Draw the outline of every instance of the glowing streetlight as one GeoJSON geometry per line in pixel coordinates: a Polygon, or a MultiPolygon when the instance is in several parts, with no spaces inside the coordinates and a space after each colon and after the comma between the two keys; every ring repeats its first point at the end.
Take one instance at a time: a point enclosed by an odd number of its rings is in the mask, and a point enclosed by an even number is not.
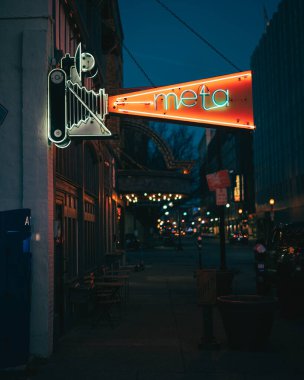
{"type": "Polygon", "coordinates": [[[273,223],[274,220],[274,208],[275,200],[274,198],[270,198],[269,200],[270,210],[270,218],[273,223]]]}

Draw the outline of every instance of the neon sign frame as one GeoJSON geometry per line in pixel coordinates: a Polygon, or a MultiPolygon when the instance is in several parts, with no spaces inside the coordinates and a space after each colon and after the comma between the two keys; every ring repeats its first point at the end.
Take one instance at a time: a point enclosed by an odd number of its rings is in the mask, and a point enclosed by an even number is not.
{"type": "Polygon", "coordinates": [[[110,114],[126,115],[150,118],[164,120],[169,120],[194,124],[202,124],[209,125],[213,127],[221,126],[231,128],[254,130],[255,128],[253,117],[252,100],[252,85],[251,81],[252,77],[251,70],[238,73],[168,86],[161,87],[118,95],[110,96],[108,109],[110,114]]]}

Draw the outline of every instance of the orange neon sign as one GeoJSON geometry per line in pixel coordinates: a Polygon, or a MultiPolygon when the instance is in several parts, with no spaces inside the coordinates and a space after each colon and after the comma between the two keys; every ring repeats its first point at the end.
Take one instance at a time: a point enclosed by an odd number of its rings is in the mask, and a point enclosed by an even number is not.
{"type": "Polygon", "coordinates": [[[253,117],[252,94],[252,75],[250,70],[238,73],[183,83],[112,96],[109,97],[109,105],[108,109],[109,113],[115,114],[153,118],[184,122],[192,124],[201,124],[212,127],[221,126],[231,128],[255,130],[253,117]]]}

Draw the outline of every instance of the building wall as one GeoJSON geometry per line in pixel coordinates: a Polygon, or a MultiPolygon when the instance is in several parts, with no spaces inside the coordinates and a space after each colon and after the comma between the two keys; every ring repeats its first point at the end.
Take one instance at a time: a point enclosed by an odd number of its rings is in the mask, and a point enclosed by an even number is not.
{"type": "MultiPolygon", "coordinates": [[[[117,208],[118,199],[115,189],[115,160],[109,146],[113,142],[105,141],[79,141],[73,141],[67,149],[56,148],[55,163],[56,185],[55,183],[56,224],[61,232],[56,240],[55,253],[56,270],[55,277],[55,337],[63,333],[77,316],[77,311],[69,301],[69,288],[84,275],[113,260],[119,233],[118,229],[117,208]]],[[[88,89],[106,88],[108,86],[119,87],[121,83],[121,44],[119,39],[121,35],[117,3],[112,1],[96,2],[89,1],[63,2],[59,0],[54,0],[55,8],[55,25],[54,32],[55,48],[57,52],[69,53],[73,56],[77,46],[81,42],[84,49],[93,54],[100,71],[94,79],[86,80],[85,84],[88,89]],[[115,39],[115,50],[109,48],[115,39]],[[110,29],[104,28],[104,24],[111,25],[110,29]],[[116,70],[111,69],[112,62],[116,70]]],[[[111,132],[119,135],[119,122],[107,119],[106,123],[111,132]]],[[[120,144],[118,139],[115,144],[120,144]]]]}
{"type": "MultiPolygon", "coordinates": [[[[23,2],[15,0],[1,0],[0,5],[0,41],[5,57],[0,68],[0,103],[8,110],[8,114],[0,129],[0,210],[23,208],[30,208],[32,216],[32,287],[30,353],[36,356],[47,357],[52,352],[53,344],[54,311],[58,306],[54,300],[54,285],[58,291],[58,266],[54,275],[54,260],[58,252],[58,246],[62,243],[71,262],[65,264],[70,267],[71,281],[86,270],[101,263],[103,254],[113,252],[115,246],[113,242],[116,226],[116,200],[114,174],[115,162],[106,142],[87,142],[73,143],[69,152],[60,152],[47,141],[47,73],[59,62],[61,51],[73,54],[78,42],[86,43],[88,52],[93,54],[100,69],[100,74],[95,82],[88,80],[86,86],[105,86],[108,79],[112,84],[121,84],[121,49],[118,44],[112,61],[116,59],[116,69],[112,75],[107,75],[102,63],[106,61],[103,46],[108,37],[102,42],[102,13],[107,6],[106,19],[115,18],[114,33],[121,37],[117,1],[94,2],[90,1],[30,0],[23,2]],[[75,235],[67,235],[62,238],[58,232],[57,206],[62,201],[66,226],[74,226],[75,235]],[[96,173],[96,190],[92,178],[86,175],[96,173]],[[61,162],[65,167],[58,167],[60,154],[63,155],[61,162]]],[[[119,123],[115,128],[119,131],[119,123]]]]}
{"type": "Polygon", "coordinates": [[[53,251],[53,209],[49,203],[49,199],[53,199],[52,154],[53,149],[47,143],[47,84],[46,79],[49,68],[49,63],[52,56],[50,38],[52,25],[50,3],[46,0],[20,2],[16,0],[3,0],[0,4],[0,41],[5,57],[1,65],[0,76],[0,101],[8,110],[8,115],[0,131],[0,149],[2,158],[0,164],[0,210],[6,210],[20,208],[30,208],[32,213],[32,225],[33,235],[31,247],[32,253],[32,292],[31,315],[31,353],[41,356],[48,356],[52,349],[52,337],[53,251]]]}
{"type": "Polygon", "coordinates": [[[266,29],[252,56],[251,65],[253,72],[253,94],[255,123],[257,127],[254,136],[254,155],[256,190],[256,209],[259,217],[265,217],[270,210],[269,199],[275,198],[275,222],[288,222],[300,220],[304,220],[304,152],[303,148],[304,130],[304,110],[302,106],[302,99],[304,71],[304,3],[300,0],[283,0],[266,29]]]}
{"type": "Polygon", "coordinates": [[[216,205],[215,193],[209,191],[206,179],[206,175],[217,171],[221,169],[226,169],[230,172],[231,187],[227,189],[227,200],[230,206],[226,213],[226,221],[233,225],[231,228],[241,228],[248,229],[247,221],[249,216],[254,212],[253,162],[252,141],[252,136],[250,132],[246,131],[222,131],[218,130],[212,133],[212,137],[208,134],[202,138],[200,147],[201,155],[200,154],[201,163],[200,174],[201,172],[202,202],[202,208],[211,212],[211,217],[218,216],[219,211],[216,205]],[[236,180],[237,176],[240,180],[239,197],[237,198],[235,192],[236,180]],[[240,219],[239,209],[244,210],[240,219]],[[238,226],[242,218],[242,227],[238,226]]]}

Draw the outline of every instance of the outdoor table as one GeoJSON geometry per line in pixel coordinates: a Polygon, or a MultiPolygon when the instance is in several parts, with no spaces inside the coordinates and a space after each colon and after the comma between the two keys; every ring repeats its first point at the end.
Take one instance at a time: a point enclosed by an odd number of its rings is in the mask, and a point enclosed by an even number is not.
{"type": "Polygon", "coordinates": [[[105,281],[98,279],[96,280],[95,281],[95,288],[97,296],[105,297],[114,299],[118,294],[120,300],[125,303],[125,291],[121,292],[125,285],[124,282],[112,281],[105,281]],[[102,290],[101,292],[99,291],[102,290]]]}
{"type": "Polygon", "coordinates": [[[124,285],[124,292],[125,298],[124,296],[125,302],[128,298],[129,296],[129,275],[125,274],[116,274],[118,275],[112,274],[105,274],[102,278],[105,282],[109,281],[109,280],[114,282],[117,281],[122,281],[124,285]]]}

